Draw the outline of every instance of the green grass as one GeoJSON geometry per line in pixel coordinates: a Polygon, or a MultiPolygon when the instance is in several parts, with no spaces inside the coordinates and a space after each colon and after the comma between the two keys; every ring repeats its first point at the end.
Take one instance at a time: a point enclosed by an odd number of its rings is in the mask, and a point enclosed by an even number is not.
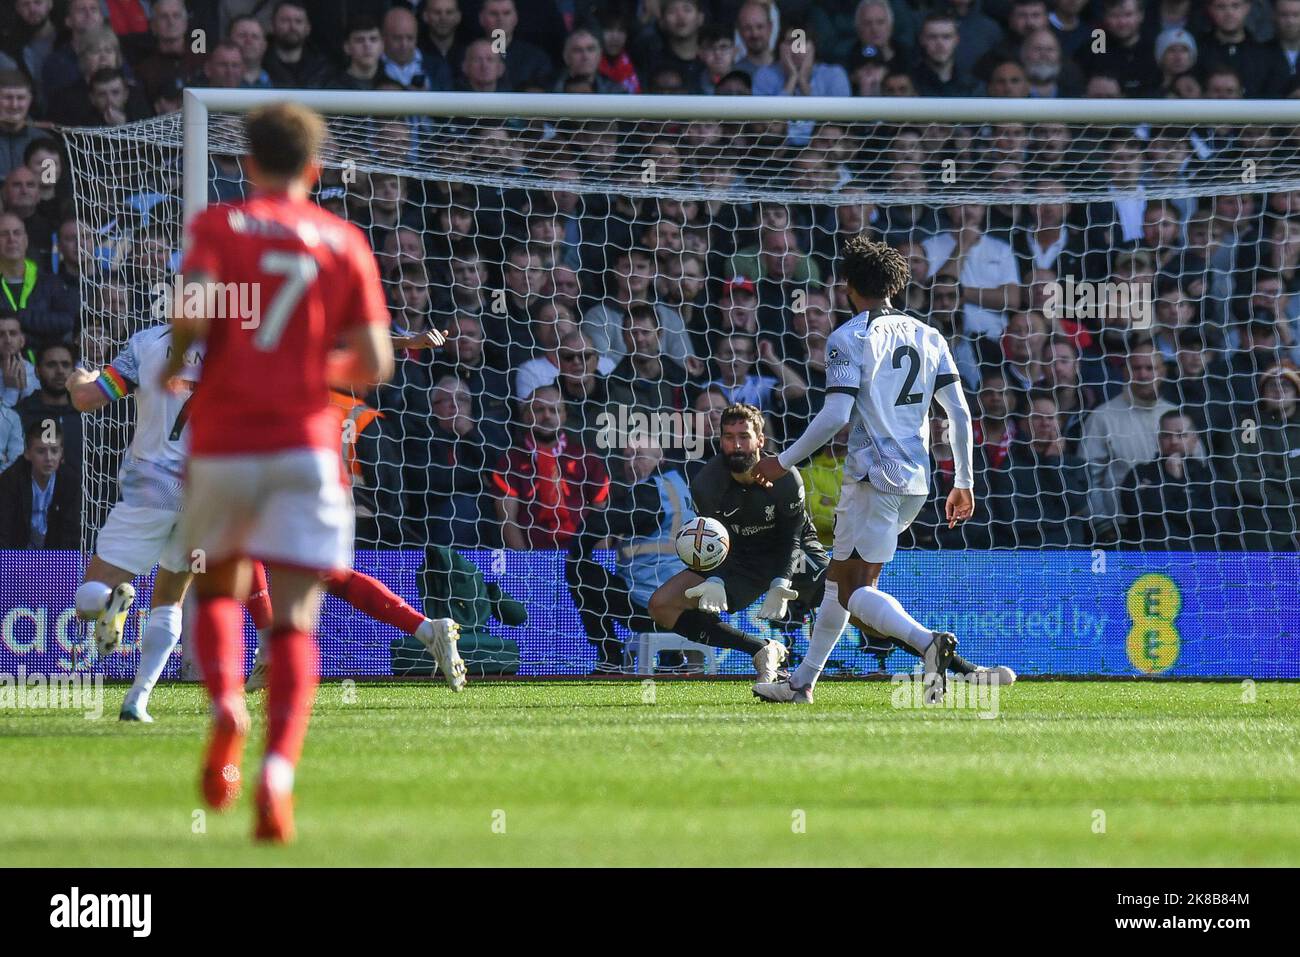
{"type": "Polygon", "coordinates": [[[659,682],[654,705],[644,703],[640,682],[570,683],[479,682],[459,697],[427,683],[359,684],[350,704],[340,683],[322,685],[298,782],[299,843],[285,850],[253,847],[249,796],[227,815],[207,814],[206,833],[193,834],[197,771],[206,724],[205,702],[197,686],[165,685],[154,694],[152,727],[113,720],[125,688],[107,687],[105,720],[87,722],[79,712],[0,710],[0,859],[9,865],[725,865],[1300,865],[1300,684],[1260,684],[1249,704],[1239,684],[1024,682],[1000,694],[998,718],[895,709],[888,683],[823,681],[813,707],[763,706],[738,682],[659,682]],[[1105,833],[1094,833],[1096,811],[1105,813],[1105,833]],[[794,833],[798,810],[803,812],[805,833],[794,833]]]}

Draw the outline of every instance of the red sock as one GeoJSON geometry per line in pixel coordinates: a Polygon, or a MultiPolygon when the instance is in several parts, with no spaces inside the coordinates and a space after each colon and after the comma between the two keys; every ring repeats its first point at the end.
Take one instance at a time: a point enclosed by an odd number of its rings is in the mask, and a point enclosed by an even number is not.
{"type": "Polygon", "coordinates": [[[245,603],[256,630],[262,631],[270,627],[272,620],[272,609],[265,567],[261,562],[256,561],[252,563],[252,582],[249,596],[245,603]]]}
{"type": "Polygon", "coordinates": [[[197,654],[207,688],[213,701],[221,700],[236,692],[243,692],[243,616],[239,601],[229,595],[199,598],[195,634],[197,654]]]}
{"type": "Polygon", "coordinates": [[[328,593],[340,598],[371,618],[390,625],[407,635],[413,635],[424,621],[424,616],[375,578],[353,570],[344,570],[329,574],[325,581],[328,593]]]}
{"type": "Polygon", "coordinates": [[[319,656],[316,641],[312,635],[288,627],[278,628],[270,634],[271,652],[268,681],[266,754],[276,753],[296,766],[301,754],[318,679],[319,656]]]}

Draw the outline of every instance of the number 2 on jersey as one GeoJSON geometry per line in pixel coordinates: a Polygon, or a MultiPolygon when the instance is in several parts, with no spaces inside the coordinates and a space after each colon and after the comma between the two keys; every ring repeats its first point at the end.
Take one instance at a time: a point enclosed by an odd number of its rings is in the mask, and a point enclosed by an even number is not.
{"type": "Polygon", "coordinates": [[[904,345],[899,347],[893,352],[892,363],[893,369],[900,369],[905,358],[909,364],[909,370],[895,403],[896,406],[910,405],[919,403],[923,397],[923,393],[910,391],[914,385],[919,374],[921,363],[921,358],[917,349],[910,345],[904,345]]]}
{"type": "Polygon", "coordinates": [[[293,312],[309,284],[316,279],[318,272],[317,262],[311,255],[278,251],[267,251],[260,259],[259,266],[262,271],[270,275],[281,275],[285,278],[264,316],[253,338],[254,346],[261,351],[271,351],[275,349],[293,312]]]}

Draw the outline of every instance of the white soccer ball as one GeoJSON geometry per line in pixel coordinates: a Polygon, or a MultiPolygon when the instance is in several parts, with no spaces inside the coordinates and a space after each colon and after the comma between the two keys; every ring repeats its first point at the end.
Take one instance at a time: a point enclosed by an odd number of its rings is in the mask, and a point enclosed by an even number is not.
{"type": "Polygon", "coordinates": [[[699,572],[710,571],[723,563],[729,552],[729,534],[725,526],[715,519],[701,516],[690,521],[681,528],[676,537],[675,545],[678,556],[691,570],[699,572]]]}

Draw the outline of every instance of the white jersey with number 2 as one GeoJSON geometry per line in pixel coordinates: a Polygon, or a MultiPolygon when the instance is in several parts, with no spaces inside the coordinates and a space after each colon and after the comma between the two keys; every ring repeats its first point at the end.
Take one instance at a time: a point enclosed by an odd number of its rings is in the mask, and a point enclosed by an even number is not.
{"type": "Polygon", "coordinates": [[[929,409],[936,390],[961,379],[954,360],[941,332],[898,310],[884,308],[861,313],[834,331],[827,342],[826,393],[846,393],[855,396],[847,448],[846,475],[857,481],[867,479],[875,489],[894,494],[927,494],[929,482],[929,409]]]}

